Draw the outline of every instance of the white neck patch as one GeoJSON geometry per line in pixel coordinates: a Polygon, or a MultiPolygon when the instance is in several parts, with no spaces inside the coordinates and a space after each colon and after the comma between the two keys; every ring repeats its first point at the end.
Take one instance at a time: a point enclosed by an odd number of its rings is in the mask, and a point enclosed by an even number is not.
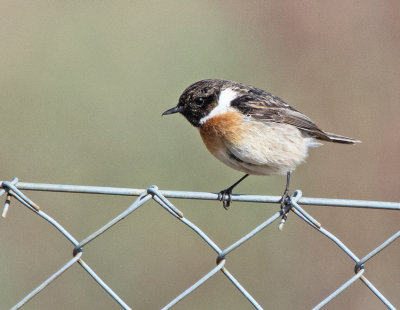
{"type": "Polygon", "coordinates": [[[231,88],[227,88],[220,93],[217,106],[206,116],[199,120],[200,125],[204,124],[206,121],[215,116],[226,113],[230,110],[230,105],[232,101],[233,100],[237,97],[237,93],[233,90],[231,88]]]}

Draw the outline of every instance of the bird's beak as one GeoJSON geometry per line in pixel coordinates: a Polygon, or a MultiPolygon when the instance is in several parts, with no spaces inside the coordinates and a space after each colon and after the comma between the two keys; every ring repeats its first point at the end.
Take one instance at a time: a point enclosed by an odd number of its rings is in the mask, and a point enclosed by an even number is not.
{"type": "Polygon", "coordinates": [[[162,113],[162,116],[171,114],[178,113],[182,111],[182,106],[176,106],[172,108],[167,110],[166,111],[162,113]]]}

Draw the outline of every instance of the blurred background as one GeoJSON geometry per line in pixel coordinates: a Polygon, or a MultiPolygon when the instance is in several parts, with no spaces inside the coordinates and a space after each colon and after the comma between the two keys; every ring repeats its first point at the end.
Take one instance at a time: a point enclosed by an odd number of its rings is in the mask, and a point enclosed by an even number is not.
{"type": "MultiPolygon", "coordinates": [[[[207,153],[196,130],[181,116],[161,117],[161,113],[176,104],[180,94],[190,84],[203,78],[220,78],[238,81],[268,90],[310,117],[323,129],[362,140],[362,144],[352,146],[329,144],[310,152],[308,163],[300,166],[292,176],[291,190],[301,189],[304,196],[389,201],[399,201],[400,113],[400,2],[396,1],[172,1],[4,1],[0,2],[0,79],[1,121],[0,180],[10,180],[15,176],[26,182],[145,188],[155,183],[160,189],[217,192],[233,183],[242,174],[228,168],[207,153]]],[[[215,254],[199,237],[152,202],[143,207],[84,248],[83,258],[114,291],[134,309],[159,309],[208,272],[215,264],[215,254]]],[[[293,215],[289,216],[284,232],[279,232],[275,223],[229,255],[226,266],[265,309],[311,309],[353,275],[354,263],[334,244],[293,215]]],[[[0,221],[0,309],[8,309],[73,257],[71,244],[46,222],[13,200],[7,218],[0,221]]],[[[307,210],[361,258],[399,229],[400,212],[309,206],[307,210]]],[[[136,198],[30,192],[24,192],[80,241],[124,210],[136,198]]],[[[179,209],[222,248],[227,247],[277,211],[278,205],[234,203],[227,213],[217,201],[171,200],[179,209]]],[[[76,264],[27,304],[24,309],[119,309],[118,305],[76,264]]],[[[176,305],[174,309],[253,309],[223,274],[217,275],[176,305]]],[[[366,264],[366,277],[396,306],[400,305],[399,242],[395,243],[366,264]]],[[[385,309],[384,305],[361,282],[357,282],[327,305],[325,309],[385,309]]],[[[279,195],[284,191],[285,178],[251,176],[236,189],[236,193],[279,195]]]]}

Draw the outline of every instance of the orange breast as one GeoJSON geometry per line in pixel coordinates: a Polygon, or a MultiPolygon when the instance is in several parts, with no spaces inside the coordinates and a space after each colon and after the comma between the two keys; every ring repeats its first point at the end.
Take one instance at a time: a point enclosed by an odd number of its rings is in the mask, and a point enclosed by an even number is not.
{"type": "Polygon", "coordinates": [[[225,146],[226,142],[235,144],[239,143],[242,139],[243,135],[243,126],[241,126],[243,122],[241,112],[230,112],[215,116],[206,121],[200,128],[200,134],[203,140],[203,141],[210,153],[214,155],[219,151],[226,148],[225,146]]]}

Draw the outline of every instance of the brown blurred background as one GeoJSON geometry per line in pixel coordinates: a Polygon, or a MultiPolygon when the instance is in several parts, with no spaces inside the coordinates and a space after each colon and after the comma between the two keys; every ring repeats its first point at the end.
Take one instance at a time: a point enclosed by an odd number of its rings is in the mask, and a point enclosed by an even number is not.
{"type": "MultiPolygon", "coordinates": [[[[5,1],[0,2],[0,75],[1,125],[0,180],[11,180],[15,175],[23,182],[32,182],[145,188],[155,183],[161,189],[217,192],[241,176],[209,155],[195,129],[180,116],[160,117],[163,111],[175,105],[181,92],[194,81],[213,77],[235,80],[269,90],[309,116],[323,129],[362,140],[362,144],[354,146],[328,145],[312,151],[307,164],[300,166],[292,177],[292,190],[301,188],[304,196],[399,201],[400,113],[400,1],[384,1],[100,1],[5,1]]],[[[215,253],[190,230],[170,216],[154,203],[149,203],[84,248],[83,259],[134,309],[159,309],[210,270],[215,264],[215,253]]],[[[338,247],[291,214],[284,231],[279,233],[276,222],[228,256],[226,267],[265,309],[310,309],[352,276],[354,264],[338,247]]],[[[73,257],[71,244],[46,222],[13,200],[8,217],[0,220],[0,309],[8,309],[73,257]]],[[[311,206],[305,208],[361,258],[399,229],[400,212],[311,206]]],[[[28,192],[29,196],[76,237],[80,241],[124,210],[135,198],[28,192]]],[[[234,203],[227,213],[218,202],[172,200],[178,207],[222,248],[231,244],[278,210],[278,205],[234,203]]],[[[120,309],[117,305],[77,264],[27,304],[24,309],[120,309]]],[[[218,274],[177,305],[174,309],[253,309],[223,274],[218,274]]],[[[400,306],[399,241],[366,263],[366,277],[396,306],[400,306]]],[[[383,305],[361,282],[357,282],[327,305],[325,309],[385,309],[383,305]]],[[[283,177],[260,177],[252,176],[238,187],[236,193],[281,195],[285,181],[283,177]]]]}

